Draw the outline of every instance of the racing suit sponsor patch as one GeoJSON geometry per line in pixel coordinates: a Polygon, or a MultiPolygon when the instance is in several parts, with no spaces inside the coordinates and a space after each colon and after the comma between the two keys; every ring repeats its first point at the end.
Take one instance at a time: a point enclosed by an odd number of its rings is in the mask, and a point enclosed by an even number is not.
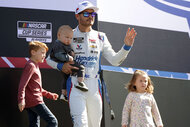
{"type": "Polygon", "coordinates": [[[104,41],[104,36],[99,34],[98,35],[99,40],[104,41]]]}
{"type": "Polygon", "coordinates": [[[82,50],[82,46],[81,45],[77,45],[76,49],[78,50],[82,50]]]}
{"type": "Polygon", "coordinates": [[[97,45],[90,45],[91,48],[97,48],[97,45]]]}
{"type": "Polygon", "coordinates": [[[92,43],[96,43],[96,40],[94,39],[90,39],[88,40],[92,43]]]}
{"type": "Polygon", "coordinates": [[[94,51],[92,50],[89,52],[93,53],[98,54],[98,51],[94,51]]]}
{"type": "Polygon", "coordinates": [[[75,54],[85,54],[85,52],[75,52],[75,54]]]}
{"type": "Polygon", "coordinates": [[[76,43],[84,43],[84,37],[76,37],[78,38],[73,38],[73,42],[76,43]]]}
{"type": "Polygon", "coordinates": [[[95,66],[97,62],[98,58],[97,56],[87,56],[89,57],[84,56],[76,55],[75,59],[76,61],[77,62],[85,66],[86,67],[90,67],[90,68],[95,66]]]}

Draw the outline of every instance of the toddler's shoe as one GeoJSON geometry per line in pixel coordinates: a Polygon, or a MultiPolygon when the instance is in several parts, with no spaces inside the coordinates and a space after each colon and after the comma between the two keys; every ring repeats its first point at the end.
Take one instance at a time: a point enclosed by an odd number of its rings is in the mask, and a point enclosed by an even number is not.
{"type": "Polygon", "coordinates": [[[76,88],[82,90],[80,91],[87,92],[88,90],[88,89],[85,84],[84,82],[78,82],[75,86],[76,88]]]}

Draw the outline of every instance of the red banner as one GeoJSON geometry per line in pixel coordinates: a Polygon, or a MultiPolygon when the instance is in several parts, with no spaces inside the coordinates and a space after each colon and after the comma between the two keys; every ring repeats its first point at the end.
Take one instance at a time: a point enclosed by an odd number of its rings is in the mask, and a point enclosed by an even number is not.
{"type": "MultiPolygon", "coordinates": [[[[29,60],[29,58],[21,57],[0,57],[0,68],[23,68],[28,60],[29,60]]],[[[40,68],[47,68],[51,69],[51,67],[46,63],[46,59],[44,62],[39,64],[40,66],[40,68]]]]}

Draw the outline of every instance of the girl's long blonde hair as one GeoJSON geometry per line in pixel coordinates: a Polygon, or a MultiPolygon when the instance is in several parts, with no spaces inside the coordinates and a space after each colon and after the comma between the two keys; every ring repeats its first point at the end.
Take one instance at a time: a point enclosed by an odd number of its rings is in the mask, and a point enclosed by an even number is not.
{"type": "Polygon", "coordinates": [[[128,84],[127,83],[125,88],[127,88],[129,92],[135,91],[134,92],[136,91],[136,86],[134,85],[138,76],[140,75],[143,76],[141,75],[146,75],[148,79],[148,84],[146,90],[147,93],[153,93],[154,87],[152,82],[150,78],[147,73],[141,70],[136,70],[133,75],[132,78],[128,84]]]}

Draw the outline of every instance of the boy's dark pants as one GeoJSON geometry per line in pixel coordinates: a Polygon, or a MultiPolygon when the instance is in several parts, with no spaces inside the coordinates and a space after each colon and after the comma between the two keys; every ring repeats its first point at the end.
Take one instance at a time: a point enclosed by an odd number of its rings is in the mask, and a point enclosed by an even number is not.
{"type": "Polygon", "coordinates": [[[47,125],[47,127],[58,127],[58,122],[56,118],[45,104],[43,103],[44,104],[39,104],[36,106],[30,108],[26,108],[26,109],[28,113],[29,119],[29,123],[30,123],[29,127],[40,127],[40,118],[44,119],[46,121],[47,125]]]}

